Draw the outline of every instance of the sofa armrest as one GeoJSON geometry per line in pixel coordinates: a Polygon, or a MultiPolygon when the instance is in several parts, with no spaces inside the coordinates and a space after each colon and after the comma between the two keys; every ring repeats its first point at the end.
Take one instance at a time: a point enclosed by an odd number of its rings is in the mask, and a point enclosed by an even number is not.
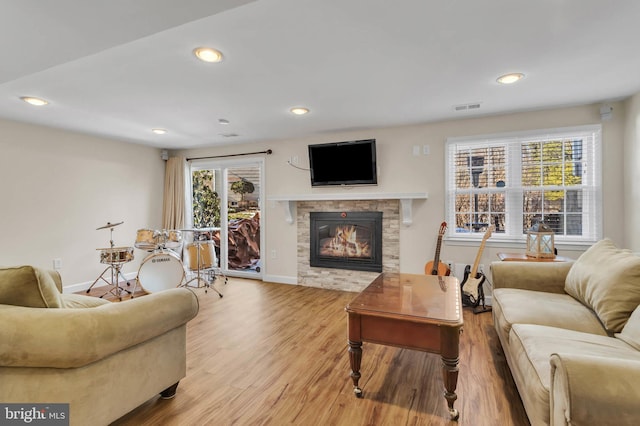
{"type": "Polygon", "coordinates": [[[615,358],[574,354],[552,354],[550,358],[551,366],[550,405],[551,425],[595,425],[604,426],[608,425],[635,424],[640,417],[640,386],[640,360],[615,358]]]}
{"type": "Polygon", "coordinates": [[[60,293],[63,293],[63,288],[61,275],[60,275],[59,271],[55,270],[45,270],[51,277],[60,293]]]}
{"type": "Polygon", "coordinates": [[[491,265],[492,280],[493,288],[513,288],[564,294],[565,278],[574,262],[528,262],[506,261],[494,261],[491,265]]]}
{"type": "Polygon", "coordinates": [[[63,309],[34,308],[15,306],[2,306],[2,325],[0,329],[0,366],[11,367],[38,367],[71,368],[84,366],[142,342],[149,340],[185,324],[198,313],[198,300],[193,292],[184,288],[176,288],[117,303],[111,303],[91,308],[63,309]]]}

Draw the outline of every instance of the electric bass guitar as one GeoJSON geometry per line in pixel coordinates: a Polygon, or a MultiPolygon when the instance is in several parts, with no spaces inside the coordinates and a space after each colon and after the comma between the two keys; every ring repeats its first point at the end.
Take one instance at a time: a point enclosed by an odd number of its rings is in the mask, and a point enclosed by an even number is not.
{"type": "Polygon", "coordinates": [[[493,225],[489,226],[484,235],[478,250],[473,267],[467,265],[465,268],[463,280],[461,284],[463,306],[477,307],[481,301],[484,302],[484,295],[482,286],[485,280],[485,277],[483,273],[478,272],[478,266],[487,240],[491,235],[494,229],[493,225]]]}
{"type": "Polygon", "coordinates": [[[446,231],[447,226],[447,222],[442,222],[439,229],[437,242],[434,259],[433,261],[429,261],[425,266],[425,274],[428,275],[449,276],[451,271],[449,267],[444,263],[440,261],[440,251],[441,247],[442,239],[446,231]]]}

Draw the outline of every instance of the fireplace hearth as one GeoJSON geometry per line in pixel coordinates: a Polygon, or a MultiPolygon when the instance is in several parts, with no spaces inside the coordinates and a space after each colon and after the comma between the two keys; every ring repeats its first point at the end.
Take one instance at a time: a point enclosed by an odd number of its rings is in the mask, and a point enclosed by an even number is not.
{"type": "Polygon", "coordinates": [[[310,267],[319,267],[376,272],[382,272],[382,212],[310,212],[310,267]]]}

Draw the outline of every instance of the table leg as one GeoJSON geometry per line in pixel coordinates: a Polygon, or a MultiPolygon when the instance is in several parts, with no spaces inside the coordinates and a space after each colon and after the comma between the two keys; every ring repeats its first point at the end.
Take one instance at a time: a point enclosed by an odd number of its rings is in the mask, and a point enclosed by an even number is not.
{"type": "Polygon", "coordinates": [[[459,416],[458,410],[454,408],[454,403],[457,399],[457,395],[455,391],[457,386],[458,371],[458,366],[459,358],[447,358],[442,355],[443,367],[443,379],[445,387],[444,397],[447,401],[449,413],[452,420],[457,420],[459,416]]]}
{"type": "Polygon", "coordinates": [[[362,396],[362,390],[358,387],[359,380],[361,376],[360,371],[362,352],[362,341],[353,341],[349,340],[349,350],[348,348],[350,362],[351,372],[350,376],[352,379],[354,386],[354,393],[356,397],[361,398],[362,396]]]}
{"type": "Polygon", "coordinates": [[[443,365],[443,380],[445,388],[444,396],[447,402],[450,418],[456,421],[459,417],[459,411],[454,408],[454,403],[457,399],[456,388],[457,387],[459,356],[459,341],[461,328],[441,327],[441,354],[443,365]]]}

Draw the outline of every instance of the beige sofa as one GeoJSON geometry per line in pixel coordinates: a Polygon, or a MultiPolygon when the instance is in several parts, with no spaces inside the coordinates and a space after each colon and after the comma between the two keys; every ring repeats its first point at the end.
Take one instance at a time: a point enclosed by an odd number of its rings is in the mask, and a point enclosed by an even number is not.
{"type": "Polygon", "coordinates": [[[192,292],[183,288],[169,290],[113,304],[98,298],[73,294],[62,294],[62,285],[59,274],[27,266],[0,269],[0,401],[4,403],[69,403],[70,425],[107,425],[159,393],[166,398],[175,395],[177,384],[186,374],[186,323],[198,313],[198,300],[192,292]]]}
{"type": "Polygon", "coordinates": [[[494,289],[493,294],[493,315],[495,327],[527,414],[532,425],[640,425],[640,298],[640,257],[618,248],[608,239],[595,244],[573,263],[495,262],[491,264],[494,289]]]}

